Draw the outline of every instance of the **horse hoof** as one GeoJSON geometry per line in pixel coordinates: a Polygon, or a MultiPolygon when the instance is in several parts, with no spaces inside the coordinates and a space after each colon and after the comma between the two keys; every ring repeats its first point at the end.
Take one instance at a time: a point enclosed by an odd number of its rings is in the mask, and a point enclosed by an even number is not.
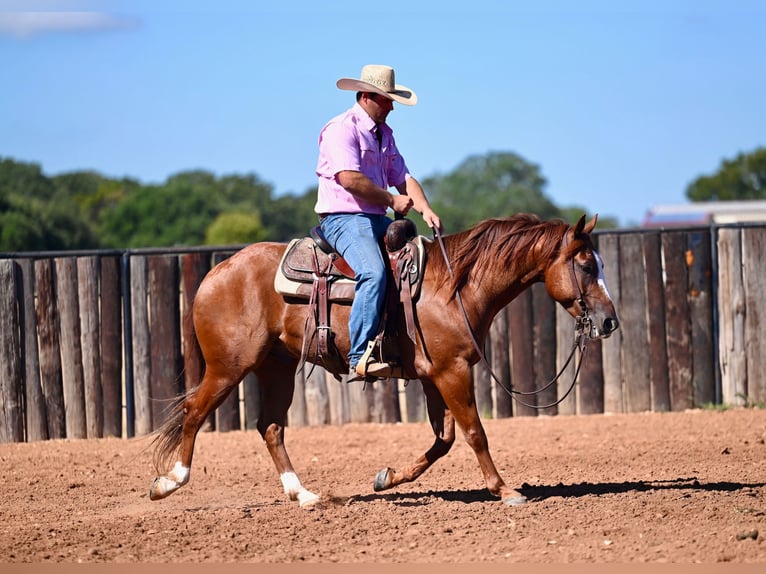
{"type": "Polygon", "coordinates": [[[378,472],[375,478],[373,487],[375,492],[383,491],[391,487],[391,479],[390,477],[393,472],[393,470],[389,468],[384,468],[378,472]]]}
{"type": "Polygon", "coordinates": [[[527,498],[521,495],[516,496],[511,496],[503,499],[503,504],[510,506],[518,506],[523,505],[527,503],[527,498]]]}
{"type": "Polygon", "coordinates": [[[308,508],[312,507],[320,501],[320,496],[313,493],[309,491],[304,491],[298,495],[299,506],[302,508],[308,508]]]}
{"type": "Polygon", "coordinates": [[[177,490],[181,485],[165,476],[155,478],[150,488],[149,495],[150,500],[154,501],[162,499],[168,496],[177,490]]]}

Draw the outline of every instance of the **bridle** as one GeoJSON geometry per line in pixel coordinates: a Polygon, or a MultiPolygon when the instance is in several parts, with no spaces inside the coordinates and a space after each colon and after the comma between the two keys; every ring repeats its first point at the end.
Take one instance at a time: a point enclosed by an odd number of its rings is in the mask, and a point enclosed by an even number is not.
{"type": "MultiPolygon", "coordinates": [[[[570,279],[578,294],[575,301],[580,308],[580,314],[575,318],[574,340],[568,356],[564,364],[556,375],[541,388],[528,392],[518,391],[508,387],[498,379],[491,367],[477,341],[461,297],[459,288],[455,291],[455,296],[475,350],[478,354],[483,365],[497,385],[501,388],[519,404],[531,408],[541,410],[556,406],[566,399],[575,386],[585,354],[586,347],[591,338],[593,323],[588,310],[583,293],[576,275],[574,257],[572,257],[569,269],[570,279]],[[550,404],[542,405],[533,405],[522,400],[518,397],[536,395],[546,390],[555,384],[569,365],[577,349],[581,352],[572,381],[563,396],[550,404]]],[[[437,227],[432,230],[439,245],[449,273],[451,278],[454,278],[454,272],[448,257],[441,233],[437,227]]],[[[568,235],[565,231],[562,241],[562,249],[566,250],[569,245],[568,235]]]]}

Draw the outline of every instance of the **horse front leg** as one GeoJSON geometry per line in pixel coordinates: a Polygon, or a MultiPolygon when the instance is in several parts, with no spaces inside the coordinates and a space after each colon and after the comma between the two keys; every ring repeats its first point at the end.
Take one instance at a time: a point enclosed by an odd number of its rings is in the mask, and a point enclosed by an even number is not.
{"type": "Polygon", "coordinates": [[[423,388],[426,399],[428,416],[435,436],[435,440],[431,448],[424,454],[416,459],[412,465],[399,472],[389,467],[385,468],[378,472],[375,478],[373,487],[376,492],[386,490],[407,482],[412,482],[420,476],[436,461],[448,453],[454,443],[455,437],[455,422],[440,393],[433,383],[424,381],[423,388]]]}
{"type": "Polygon", "coordinates": [[[487,436],[480,419],[474,398],[473,388],[469,378],[463,384],[453,380],[443,390],[446,404],[453,414],[458,425],[463,432],[466,440],[476,455],[485,480],[486,485],[491,494],[500,497],[505,504],[513,506],[524,504],[528,501],[521,493],[507,486],[496,469],[489,450],[487,436]]]}
{"type": "Polygon", "coordinates": [[[269,383],[261,385],[261,412],[257,424],[257,429],[263,438],[277,470],[285,493],[291,500],[299,502],[300,507],[311,507],[320,501],[320,496],[306,489],[302,484],[292,464],[287,452],[284,441],[284,431],[287,419],[288,410],[292,400],[294,385],[293,370],[282,368],[283,372],[288,372],[289,376],[284,375],[280,376],[273,370],[267,374],[259,373],[258,379],[269,383]]]}

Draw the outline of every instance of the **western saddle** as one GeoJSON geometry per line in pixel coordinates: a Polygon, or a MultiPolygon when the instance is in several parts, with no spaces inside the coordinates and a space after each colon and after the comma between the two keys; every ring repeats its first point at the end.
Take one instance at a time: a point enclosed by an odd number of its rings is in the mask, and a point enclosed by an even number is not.
{"type": "MultiPolygon", "coordinates": [[[[275,277],[275,289],[290,302],[309,302],[299,371],[307,360],[322,366],[338,380],[349,370],[347,360],[337,350],[330,320],[330,307],[333,303],[350,304],[354,299],[355,273],[344,259],[331,247],[322,234],[320,226],[310,229],[309,237],[292,240],[285,251],[275,277]]],[[[417,235],[415,224],[407,218],[394,221],[389,227],[381,246],[384,256],[389,262],[386,303],[380,331],[375,340],[375,347],[372,351],[380,361],[399,365],[399,309],[404,315],[407,335],[414,345],[416,335],[414,306],[419,294],[425,261],[424,237],[417,235]]]]}

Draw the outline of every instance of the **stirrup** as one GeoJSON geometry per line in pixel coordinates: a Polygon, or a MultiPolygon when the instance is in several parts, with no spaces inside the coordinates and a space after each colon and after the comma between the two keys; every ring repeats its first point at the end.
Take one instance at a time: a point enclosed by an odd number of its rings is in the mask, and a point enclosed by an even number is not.
{"type": "Polygon", "coordinates": [[[365,379],[376,378],[407,378],[402,367],[399,365],[394,365],[383,362],[372,362],[366,363],[360,362],[356,367],[356,374],[365,379]]]}

